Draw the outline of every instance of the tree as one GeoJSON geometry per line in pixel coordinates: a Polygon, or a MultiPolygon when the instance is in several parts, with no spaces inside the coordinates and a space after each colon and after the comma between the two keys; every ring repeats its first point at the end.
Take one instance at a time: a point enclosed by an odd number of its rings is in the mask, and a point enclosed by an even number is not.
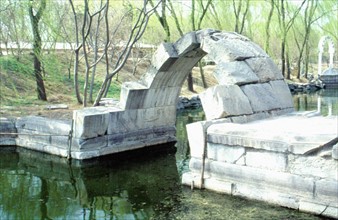
{"type": "Polygon", "coordinates": [[[47,101],[47,96],[45,90],[44,81],[42,77],[41,64],[41,48],[42,42],[40,34],[39,26],[39,22],[44,11],[46,7],[46,0],[41,0],[41,3],[36,13],[34,13],[33,8],[34,2],[35,1],[31,0],[30,1],[29,7],[28,7],[32,30],[34,38],[33,42],[34,62],[34,73],[36,81],[37,87],[38,99],[41,100],[47,101]]]}
{"type": "Polygon", "coordinates": [[[269,43],[270,39],[270,26],[272,19],[274,8],[274,0],[270,0],[270,9],[266,24],[265,33],[266,33],[266,37],[265,42],[264,49],[268,54],[270,47],[269,49],[270,45],[269,43]]]}
{"type": "Polygon", "coordinates": [[[236,0],[232,0],[233,4],[233,10],[235,17],[235,26],[234,31],[240,34],[242,34],[245,26],[245,20],[248,18],[246,18],[249,11],[249,0],[236,0]],[[243,9],[243,2],[245,1],[245,8],[243,9]],[[238,5],[235,4],[238,3],[238,5]],[[243,11],[241,10],[245,10],[243,11]]]}
{"type": "MultiPolygon", "coordinates": [[[[129,31],[129,35],[127,41],[122,48],[122,49],[118,56],[116,61],[111,71],[108,65],[108,49],[111,42],[109,31],[108,16],[107,12],[105,15],[106,35],[107,33],[106,39],[106,43],[104,47],[104,55],[106,63],[106,74],[105,78],[102,83],[99,91],[94,103],[94,106],[97,106],[102,98],[109,88],[112,77],[113,77],[122,69],[126,62],[130,54],[135,43],[141,38],[144,33],[148,23],[150,17],[154,12],[161,2],[160,1],[150,9],[146,9],[150,0],[144,0],[141,8],[137,9],[138,14],[135,22],[129,31]]],[[[116,33],[119,27],[118,26],[113,33],[116,33]]]]}
{"type": "MultiPolygon", "coordinates": [[[[304,26],[304,31],[303,40],[300,46],[297,41],[297,45],[299,49],[299,56],[297,60],[297,79],[300,79],[302,66],[301,68],[301,66],[303,59],[304,50],[306,50],[309,40],[311,31],[311,27],[313,23],[316,19],[314,17],[317,7],[318,1],[316,0],[309,0],[306,5],[304,14],[303,18],[304,26]]],[[[306,62],[304,73],[305,71],[305,78],[307,78],[308,66],[308,59],[306,55],[305,60],[306,58],[305,64],[306,62]]]]}
{"type": "MultiPolygon", "coordinates": [[[[171,38],[170,30],[167,19],[166,14],[166,9],[167,5],[166,4],[166,0],[162,0],[161,3],[161,16],[160,14],[157,9],[156,9],[154,4],[152,0],[150,0],[150,3],[153,8],[155,8],[155,10],[154,11],[157,18],[166,34],[166,38],[165,40],[166,42],[170,42],[170,36],[171,38]]],[[[167,0],[169,1],[171,0],[167,0]]]]}
{"type": "Polygon", "coordinates": [[[289,71],[290,69],[289,65],[288,67],[287,65],[287,52],[288,54],[287,47],[287,37],[288,33],[301,9],[306,1],[307,0],[303,0],[301,4],[296,10],[292,11],[291,10],[288,3],[286,0],[283,0],[279,1],[274,1],[275,7],[277,9],[279,17],[278,18],[279,24],[281,31],[281,48],[282,74],[283,74],[285,78],[290,79],[290,71],[286,72],[285,70],[286,66],[289,71]]]}

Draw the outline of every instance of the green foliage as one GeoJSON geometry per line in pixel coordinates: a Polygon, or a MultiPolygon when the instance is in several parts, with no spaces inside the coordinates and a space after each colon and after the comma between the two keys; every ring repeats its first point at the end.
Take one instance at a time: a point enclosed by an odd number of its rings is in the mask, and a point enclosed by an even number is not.
{"type": "MultiPolygon", "coordinates": [[[[34,71],[32,66],[29,66],[22,61],[18,61],[15,57],[11,56],[6,56],[8,57],[0,57],[0,67],[1,71],[16,72],[14,73],[29,75],[33,75],[33,73],[34,71]]],[[[27,62],[28,61],[24,59],[24,61],[25,61],[27,62]]]]}

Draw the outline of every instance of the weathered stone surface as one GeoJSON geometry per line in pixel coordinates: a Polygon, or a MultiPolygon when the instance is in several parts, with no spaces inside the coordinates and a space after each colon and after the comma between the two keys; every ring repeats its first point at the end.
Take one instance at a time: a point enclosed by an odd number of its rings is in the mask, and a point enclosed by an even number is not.
{"type": "Polygon", "coordinates": [[[202,158],[204,154],[204,147],[206,143],[205,136],[206,132],[206,128],[212,124],[212,122],[202,121],[193,123],[186,125],[188,141],[189,141],[190,151],[190,156],[198,158],[202,158]]]}
{"type": "Polygon", "coordinates": [[[234,62],[220,62],[216,67],[213,73],[219,84],[228,85],[239,85],[251,83],[255,83],[259,81],[259,79],[249,66],[244,62],[236,61],[232,61],[234,62]]]}
{"type": "Polygon", "coordinates": [[[126,82],[121,85],[120,101],[120,105],[121,109],[136,109],[142,107],[143,103],[143,101],[148,92],[147,88],[143,85],[137,82],[126,82]]]}
{"type": "Polygon", "coordinates": [[[272,58],[266,57],[258,57],[260,58],[256,58],[246,59],[245,61],[251,68],[253,70],[260,80],[260,82],[267,82],[273,80],[281,80],[284,78],[281,72],[271,59],[272,58]]]}
{"type": "MultiPolygon", "coordinates": [[[[0,133],[14,133],[10,135],[6,135],[6,137],[16,137],[17,130],[16,129],[15,125],[15,121],[5,118],[1,118],[0,116],[0,133]]],[[[0,137],[4,137],[5,136],[0,134],[0,137]]]]}
{"type": "Polygon", "coordinates": [[[327,216],[331,218],[338,219],[338,207],[327,206],[325,210],[324,209],[323,213],[320,214],[323,216],[327,216]]]}
{"type": "Polygon", "coordinates": [[[270,81],[269,83],[271,87],[274,92],[274,94],[280,104],[280,108],[284,109],[287,108],[292,108],[294,107],[293,100],[292,96],[288,87],[284,80],[278,80],[274,81],[270,81]]]}
{"type": "Polygon", "coordinates": [[[239,183],[233,183],[233,188],[232,195],[239,196],[255,200],[263,201],[290,208],[297,209],[299,205],[297,196],[291,195],[287,193],[281,192],[277,190],[272,187],[267,187],[256,184],[254,185],[241,182],[239,183]]]}
{"type": "Polygon", "coordinates": [[[265,83],[263,84],[252,84],[241,86],[241,88],[244,93],[248,98],[250,102],[253,111],[256,112],[267,111],[275,109],[281,109],[282,104],[280,102],[279,98],[277,98],[275,93],[272,89],[270,85],[271,84],[265,83]]]}
{"type": "Polygon", "coordinates": [[[108,144],[108,136],[106,135],[102,136],[96,137],[95,138],[83,139],[73,139],[72,146],[73,147],[74,147],[77,149],[83,150],[87,150],[87,149],[91,150],[95,149],[98,150],[107,146],[108,144]]]}
{"type": "Polygon", "coordinates": [[[315,194],[317,198],[333,197],[332,196],[332,195],[336,195],[335,199],[332,204],[338,207],[338,181],[336,180],[328,180],[322,179],[324,180],[319,180],[315,183],[316,185],[315,194]]]}
{"type": "Polygon", "coordinates": [[[244,147],[236,146],[226,146],[219,144],[208,143],[207,146],[207,158],[218,161],[223,162],[232,163],[236,163],[240,158],[244,156],[245,152],[245,148],[244,147]]]}
{"type": "Polygon", "coordinates": [[[253,121],[265,119],[270,117],[270,115],[266,112],[259,112],[257,113],[256,113],[248,115],[235,116],[231,117],[231,122],[236,123],[242,124],[245,123],[251,122],[253,121]]]}
{"type": "MultiPolygon", "coordinates": [[[[313,198],[314,182],[314,178],[302,177],[297,175],[281,172],[250,167],[248,166],[243,166],[216,161],[211,161],[207,159],[205,161],[205,169],[206,175],[210,176],[215,179],[224,180],[232,182],[239,182],[255,186],[259,188],[273,188],[273,192],[280,189],[287,190],[290,194],[300,196],[304,198],[313,198]]],[[[189,165],[190,170],[193,172],[200,173],[201,171],[202,160],[195,158],[191,158],[189,165]]]]}
{"type": "Polygon", "coordinates": [[[174,48],[176,49],[178,56],[185,56],[192,51],[200,46],[199,42],[197,41],[196,34],[195,32],[190,32],[186,34],[177,41],[174,44],[174,48]]]}
{"type": "Polygon", "coordinates": [[[45,143],[34,142],[25,140],[26,139],[17,138],[16,140],[17,146],[20,146],[29,149],[37,151],[51,154],[56,155],[63,157],[67,157],[68,155],[68,149],[63,148],[59,148],[55,146],[50,145],[45,143]]]}
{"type": "Polygon", "coordinates": [[[269,170],[284,171],[286,170],[288,163],[288,159],[287,154],[283,153],[278,153],[266,151],[253,151],[249,150],[251,151],[246,151],[246,157],[245,155],[246,161],[246,165],[248,166],[260,168],[269,170]]]}
{"type": "Polygon", "coordinates": [[[305,212],[307,212],[318,215],[322,214],[327,208],[327,205],[320,204],[318,203],[312,202],[305,200],[300,200],[299,205],[299,210],[305,212]]]}
{"type": "Polygon", "coordinates": [[[151,108],[143,109],[132,109],[123,111],[111,112],[109,117],[108,134],[120,133],[124,133],[129,132],[140,129],[149,128],[159,127],[164,126],[174,126],[176,119],[176,106],[174,105],[172,106],[168,106],[151,108]]]}
{"type": "Polygon", "coordinates": [[[99,136],[106,134],[108,127],[109,121],[109,111],[115,111],[119,109],[113,108],[112,109],[105,107],[90,107],[92,108],[87,108],[79,110],[74,111],[73,114],[74,125],[73,128],[73,136],[77,138],[84,139],[91,138],[99,136]]]}
{"type": "Polygon", "coordinates": [[[22,129],[36,131],[36,133],[48,134],[49,133],[51,134],[68,135],[71,128],[71,122],[69,121],[57,120],[34,116],[28,116],[26,117],[18,118],[15,125],[17,129],[22,129]]]}
{"type": "Polygon", "coordinates": [[[124,106],[120,106],[126,109],[141,109],[157,107],[169,106],[176,105],[176,102],[181,89],[180,87],[167,87],[163,88],[154,89],[138,90],[131,90],[128,92],[128,96],[127,101],[124,106]]]}
{"type": "Polygon", "coordinates": [[[207,120],[209,120],[231,116],[236,115],[251,114],[253,113],[250,105],[249,101],[238,86],[234,85],[220,85],[208,89],[204,92],[200,94],[200,97],[207,120]]]}
{"type": "Polygon", "coordinates": [[[337,144],[333,146],[332,151],[332,158],[333,158],[337,160],[338,160],[338,144],[337,144]]]}
{"type": "Polygon", "coordinates": [[[16,145],[16,143],[15,139],[17,136],[17,130],[15,126],[15,122],[16,121],[5,118],[0,118],[0,133],[8,133],[6,134],[0,134],[0,146],[3,145],[16,145]]]}
{"type": "Polygon", "coordinates": [[[228,145],[242,146],[279,152],[285,152],[287,151],[296,154],[303,154],[314,151],[314,150],[336,138],[337,130],[336,118],[332,117],[313,117],[309,118],[291,115],[289,116],[282,116],[274,118],[256,121],[244,124],[232,124],[234,123],[211,125],[208,129],[208,142],[217,143],[228,145]],[[286,131],[285,127],[289,128],[286,131]],[[307,129],[303,130],[305,126],[307,129]]]}
{"type": "Polygon", "coordinates": [[[174,64],[178,57],[178,55],[175,49],[171,43],[161,43],[158,48],[153,55],[152,60],[152,65],[159,71],[165,71],[169,68],[174,64]]]}
{"type": "Polygon", "coordinates": [[[254,57],[257,55],[254,51],[248,50],[247,47],[250,46],[250,43],[245,42],[240,39],[220,39],[215,41],[212,36],[208,37],[203,38],[203,40],[201,44],[201,49],[203,49],[208,55],[217,64],[221,62],[225,62],[238,61],[254,57]]]}
{"type": "MultiPolygon", "coordinates": [[[[269,111],[269,116],[272,118],[273,117],[286,115],[293,114],[295,110],[293,107],[292,108],[278,109],[269,111]]],[[[321,115],[317,115],[315,116],[319,116],[321,115]]]]}
{"type": "Polygon", "coordinates": [[[309,176],[328,179],[334,179],[338,182],[338,162],[337,160],[333,160],[329,157],[330,158],[325,158],[318,156],[303,156],[295,155],[291,154],[290,156],[289,154],[288,165],[288,171],[292,173],[304,176],[309,176]]]}
{"type": "Polygon", "coordinates": [[[196,31],[196,39],[198,43],[201,43],[203,39],[203,38],[207,37],[211,37],[209,36],[214,35],[221,34],[221,31],[220,30],[210,29],[204,29],[196,31]]]}
{"type": "Polygon", "coordinates": [[[211,125],[208,129],[208,142],[216,143],[221,144],[233,146],[238,146],[251,147],[260,149],[264,149],[279,152],[284,152],[288,151],[290,144],[280,139],[281,134],[275,132],[271,132],[267,133],[266,131],[262,131],[258,129],[257,130],[247,127],[242,124],[237,124],[229,123],[227,124],[211,125]]]}

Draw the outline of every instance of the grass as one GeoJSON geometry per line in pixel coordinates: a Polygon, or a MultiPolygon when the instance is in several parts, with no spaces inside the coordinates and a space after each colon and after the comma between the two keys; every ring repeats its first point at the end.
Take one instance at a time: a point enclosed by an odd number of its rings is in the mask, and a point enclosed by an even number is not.
{"type": "MultiPolygon", "coordinates": [[[[37,99],[36,85],[33,67],[33,57],[27,54],[21,56],[19,60],[13,56],[4,56],[0,57],[0,107],[9,106],[36,105],[45,105],[46,103],[37,99]]],[[[72,68],[69,68],[68,58],[61,54],[54,53],[52,54],[45,54],[43,58],[44,80],[47,95],[48,103],[76,103],[75,95],[74,94],[72,68]]],[[[121,83],[113,81],[107,97],[119,98],[119,96],[121,83]]],[[[101,85],[103,74],[97,74],[94,89],[93,97],[95,97],[101,85]]],[[[80,74],[83,68],[80,68],[79,76],[80,91],[83,92],[84,77],[80,74]]]]}

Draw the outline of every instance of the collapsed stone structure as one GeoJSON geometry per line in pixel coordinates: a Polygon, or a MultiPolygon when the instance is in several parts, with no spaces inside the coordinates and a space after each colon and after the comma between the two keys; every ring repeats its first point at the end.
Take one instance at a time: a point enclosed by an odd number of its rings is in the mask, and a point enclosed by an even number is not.
{"type": "Polygon", "coordinates": [[[206,55],[216,63],[214,74],[220,85],[210,88],[200,95],[207,121],[194,123],[187,126],[191,151],[190,172],[184,174],[182,180],[184,184],[266,201],[293,208],[337,218],[338,204],[337,198],[338,188],[336,169],[338,165],[337,158],[332,157],[333,153],[332,146],[337,140],[336,118],[311,117],[313,113],[295,114],[291,95],[281,73],[268,55],[257,45],[245,37],[234,33],[206,29],[186,34],[175,43],[162,43],[153,56],[151,67],[138,82],[127,82],[122,85],[120,102],[113,106],[87,108],[75,111],[73,117],[73,122],[51,121],[35,117],[17,119],[15,126],[19,134],[15,139],[16,145],[54,154],[79,159],[85,159],[175,141],[176,105],[180,91],[186,77],[199,60],[206,55]],[[318,172],[328,172],[327,176],[304,172],[299,167],[302,161],[307,161],[305,166],[317,162],[318,156],[324,168],[318,172]],[[322,125],[309,135],[301,128],[290,130],[284,129],[285,124],[295,121],[307,125],[315,123],[322,125]],[[23,133],[46,134],[43,136],[30,136],[23,133]],[[315,154],[315,160],[308,159],[310,152],[315,154]],[[324,151],[325,158],[318,155],[324,151]]]}

